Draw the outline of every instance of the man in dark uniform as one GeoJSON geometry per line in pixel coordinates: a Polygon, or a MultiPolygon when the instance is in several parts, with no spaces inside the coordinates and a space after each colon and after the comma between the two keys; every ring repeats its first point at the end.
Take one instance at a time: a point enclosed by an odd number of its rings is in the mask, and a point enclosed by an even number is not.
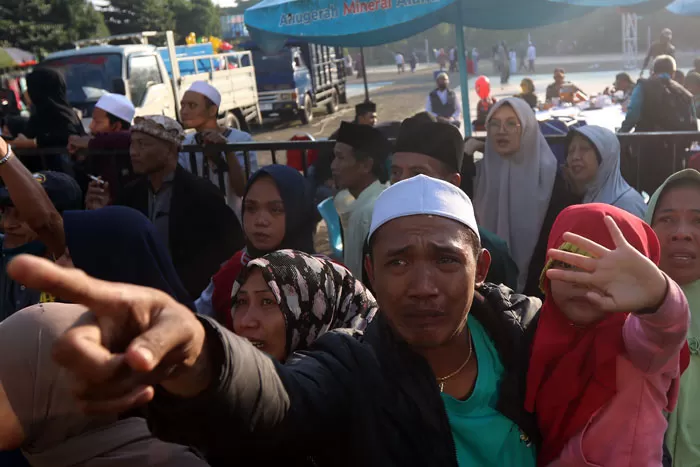
{"type": "MultiPolygon", "coordinates": [[[[625,119],[619,132],[626,133],[633,129],[637,132],[654,132],[697,131],[697,118],[692,94],[672,79],[676,69],[676,62],[672,56],[662,55],[654,60],[652,78],[639,80],[631,95],[625,119]]],[[[634,174],[622,174],[632,180],[639,179],[636,188],[647,193],[653,193],[667,177],[680,167],[680,161],[674,161],[674,154],[670,142],[664,139],[659,139],[646,142],[639,150],[642,170],[634,174]]]]}
{"type": "Polygon", "coordinates": [[[426,111],[438,119],[438,121],[451,124],[460,128],[462,110],[460,102],[455,92],[449,88],[449,78],[447,74],[443,72],[438,74],[436,81],[438,87],[429,93],[426,103],[426,111]]]}
{"type": "Polygon", "coordinates": [[[640,76],[641,77],[649,64],[651,62],[657,57],[663,55],[671,56],[675,58],[675,48],[672,44],[672,31],[666,27],[661,33],[660,40],[652,44],[650,47],[641,69],[640,76]]]}

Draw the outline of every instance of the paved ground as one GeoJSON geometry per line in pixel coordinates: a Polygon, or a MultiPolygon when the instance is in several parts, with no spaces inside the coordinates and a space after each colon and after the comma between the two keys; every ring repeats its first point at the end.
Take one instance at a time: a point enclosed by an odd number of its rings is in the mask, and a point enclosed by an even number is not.
{"type": "MultiPolygon", "coordinates": [[[[401,120],[424,109],[425,102],[428,92],[434,87],[433,76],[434,65],[423,65],[414,73],[397,74],[395,67],[387,66],[370,68],[368,74],[370,97],[378,106],[378,116],[381,121],[401,120]]],[[[615,74],[622,70],[621,57],[613,55],[600,55],[598,56],[558,57],[544,57],[538,60],[538,68],[547,72],[530,76],[534,80],[537,91],[542,99],[547,85],[552,81],[550,69],[556,66],[582,70],[568,74],[568,78],[589,94],[598,94],[613,82],[615,74]],[[591,71],[589,64],[599,64],[591,71]]],[[[298,121],[279,124],[269,120],[263,127],[254,130],[254,138],[258,141],[287,141],[297,133],[310,133],[315,139],[326,138],[337,129],[342,120],[351,120],[354,116],[354,105],[364,100],[364,88],[361,80],[353,77],[348,80],[349,104],[341,106],[340,110],[332,115],[327,115],[323,109],[316,113],[314,121],[308,125],[301,125],[298,121]]],[[[503,98],[519,92],[519,82],[525,75],[512,75],[510,83],[501,88],[498,77],[493,74],[490,61],[482,62],[480,73],[490,75],[493,95],[497,98],[503,98]]],[[[470,101],[473,117],[477,98],[473,88],[474,77],[470,77],[470,101]]],[[[262,153],[257,156],[262,164],[271,163],[269,154],[262,153]]],[[[452,87],[459,87],[459,77],[455,74],[452,78],[452,87]]],[[[636,79],[638,70],[629,73],[636,79]]],[[[691,54],[682,61],[690,60],[691,54]]]]}

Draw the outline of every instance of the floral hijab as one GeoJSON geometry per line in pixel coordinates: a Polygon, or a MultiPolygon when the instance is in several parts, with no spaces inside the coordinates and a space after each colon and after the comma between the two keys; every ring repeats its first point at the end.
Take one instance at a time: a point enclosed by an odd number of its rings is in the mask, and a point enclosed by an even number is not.
{"type": "Polygon", "coordinates": [[[279,250],[250,261],[241,273],[233,286],[231,316],[235,313],[236,295],[254,267],[259,267],[284,316],[286,331],[286,350],[288,354],[308,348],[320,336],[335,328],[353,328],[363,330],[377,312],[377,304],[371,292],[345,268],[329,260],[292,250],[279,250]]]}

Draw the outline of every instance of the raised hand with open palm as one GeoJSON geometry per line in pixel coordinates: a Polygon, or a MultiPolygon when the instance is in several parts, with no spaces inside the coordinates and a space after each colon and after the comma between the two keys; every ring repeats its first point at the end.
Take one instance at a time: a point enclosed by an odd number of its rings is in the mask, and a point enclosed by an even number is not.
{"type": "Polygon", "coordinates": [[[634,312],[659,306],[665,298],[667,287],[667,279],[653,262],[634,248],[625,238],[612,217],[606,215],[604,222],[615,244],[615,249],[611,250],[579,235],[568,232],[564,234],[564,240],[589,253],[592,257],[555,249],[549,249],[549,257],[570,265],[577,269],[549,269],[546,274],[550,280],[560,280],[588,287],[587,298],[603,310],[610,312],[634,312]]]}

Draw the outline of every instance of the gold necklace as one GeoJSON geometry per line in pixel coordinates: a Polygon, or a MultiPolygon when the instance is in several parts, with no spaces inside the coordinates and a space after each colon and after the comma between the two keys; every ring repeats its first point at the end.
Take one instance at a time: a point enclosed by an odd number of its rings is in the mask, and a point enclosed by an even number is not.
{"type": "Polygon", "coordinates": [[[472,354],[472,342],[470,332],[468,336],[469,342],[469,353],[467,358],[458,369],[448,375],[444,377],[436,377],[439,387],[441,393],[444,392],[444,383],[459,374],[466,366],[469,362],[471,358],[472,354]]]}

